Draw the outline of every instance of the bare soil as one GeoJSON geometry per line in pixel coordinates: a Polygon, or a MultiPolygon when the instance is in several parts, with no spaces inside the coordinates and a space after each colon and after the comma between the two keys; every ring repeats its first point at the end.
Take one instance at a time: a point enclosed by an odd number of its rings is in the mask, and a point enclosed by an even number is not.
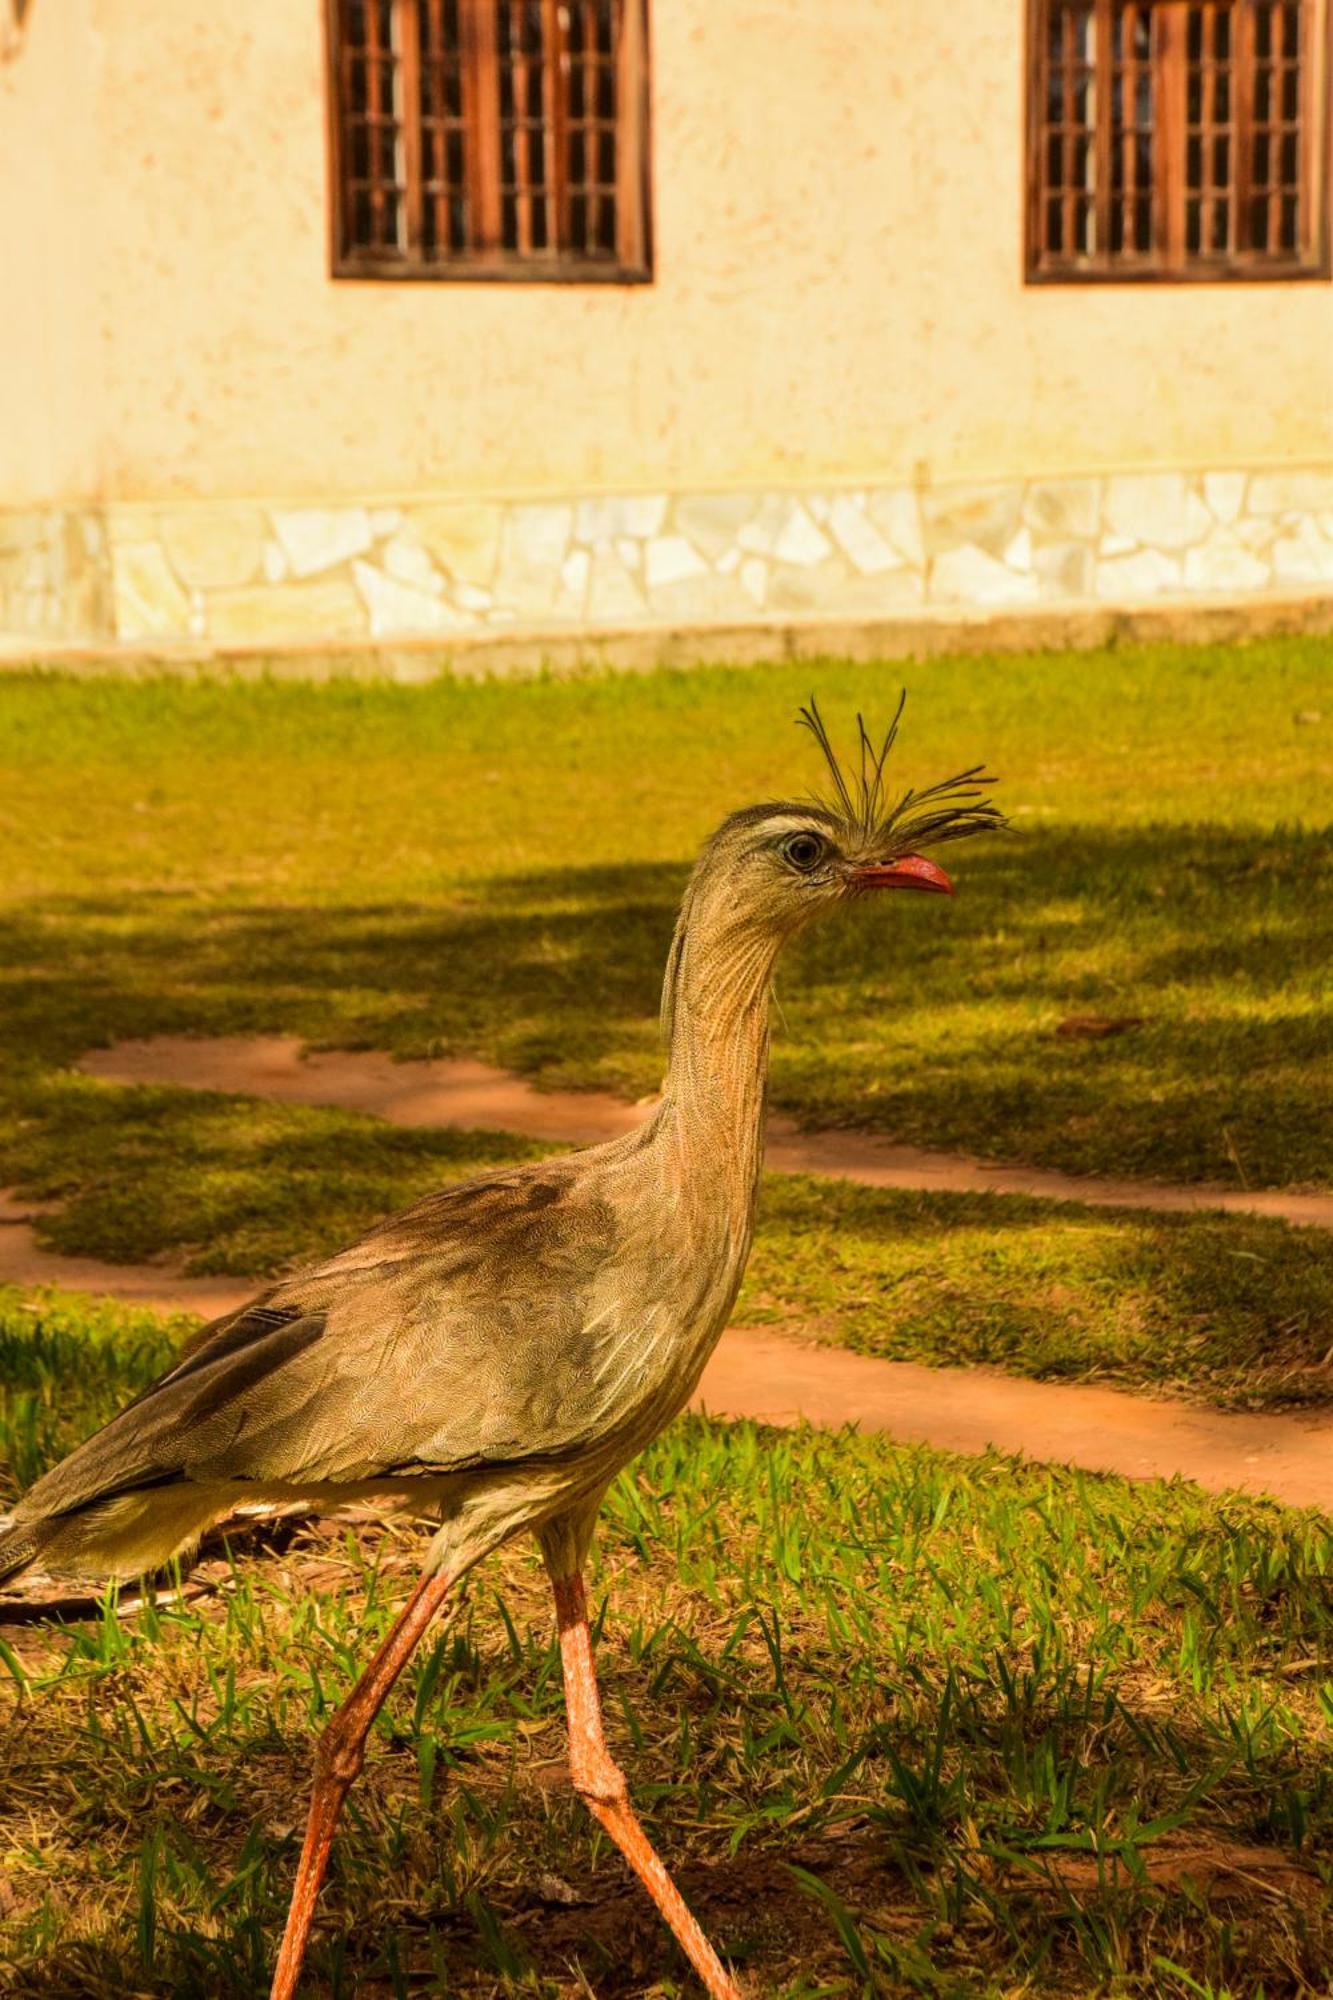
{"type": "MultiPolygon", "coordinates": [[[[163,1036],[91,1051],[79,1063],[84,1073],[113,1083],[205,1088],[336,1107],[373,1114],[400,1126],[499,1129],[547,1141],[590,1144],[622,1135],[650,1116],[655,1100],[631,1104],[604,1092],[540,1092],[522,1078],[468,1058],[399,1062],[380,1052],[309,1052],[295,1036],[201,1038],[163,1036]]],[[[873,1134],[849,1130],[802,1131],[789,1119],[774,1115],[769,1124],[765,1163],[776,1172],[814,1174],[885,1187],[1016,1193],[1090,1205],[1178,1211],[1216,1209],[1273,1216],[1307,1226],[1333,1228],[1333,1193],[1299,1193],[1100,1179],[895,1144],[873,1134]]]]}

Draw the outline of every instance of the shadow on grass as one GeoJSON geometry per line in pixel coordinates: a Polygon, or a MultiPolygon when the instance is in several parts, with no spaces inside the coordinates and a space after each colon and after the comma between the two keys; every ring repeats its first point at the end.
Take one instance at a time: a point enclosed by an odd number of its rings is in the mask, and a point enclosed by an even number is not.
{"type": "Polygon", "coordinates": [[[128,1264],[169,1257],[195,1275],[264,1276],[313,1261],[359,1236],[373,1222],[449,1181],[547,1153],[546,1145],[501,1132],[402,1130],[356,1114],[211,1092],[150,1088],[110,1089],[77,1075],[30,1073],[10,1083],[7,1170],[26,1197],[61,1202],[59,1212],[39,1219],[38,1237],[50,1250],[128,1264]]]}
{"type": "MultiPolygon", "coordinates": [[[[959,901],[948,908],[895,899],[857,906],[802,939],[779,970],[786,1025],[775,1048],[774,1100],[812,1124],[861,1123],[910,1141],[1076,1170],[1255,1185],[1319,1184],[1333,1179],[1333,1051],[1326,976],[1333,949],[1333,839],[1294,829],[1265,834],[1204,827],[1119,830],[1081,828],[958,851],[959,901]],[[1142,1025],[1104,1039],[1065,1039],[1054,1032],[1066,1015],[1142,1016],[1142,1025]]],[[[12,912],[0,926],[0,1037],[15,1058],[65,1062],[93,1043],[160,1032],[230,1033],[287,1030],[326,1045],[386,1047],[404,1055],[471,1051],[548,1083],[650,1090],[661,1077],[655,1002],[684,868],[638,865],[515,875],[431,905],[295,904],[139,894],[57,901],[12,912]]]]}
{"type": "Polygon", "coordinates": [[[940,1366],[989,1366],[1041,1380],[1101,1382],[1197,1395],[1225,1408],[1264,1409],[1328,1402],[1333,1390],[1333,1234],[1248,1216],[1089,1209],[1014,1196],[860,1189],[852,1185],[774,1177],[765,1184],[755,1245],[738,1310],[743,1323],[777,1323],[868,1355],[940,1366]]]}

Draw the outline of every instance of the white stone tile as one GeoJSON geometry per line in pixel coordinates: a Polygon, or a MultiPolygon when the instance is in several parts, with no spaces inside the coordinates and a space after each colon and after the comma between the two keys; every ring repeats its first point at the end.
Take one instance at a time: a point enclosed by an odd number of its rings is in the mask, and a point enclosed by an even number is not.
{"type": "Polygon", "coordinates": [[[1085,540],[1056,541],[1039,541],[1034,549],[1033,566],[1042,598],[1046,600],[1082,599],[1092,595],[1095,556],[1092,548],[1085,540]]]}
{"type": "Polygon", "coordinates": [[[472,620],[453,608],[440,597],[394,579],[373,564],[358,560],[353,563],[354,580],[369,617],[370,631],[373,637],[403,636],[469,628],[472,620]]]}
{"type": "Polygon", "coordinates": [[[1107,533],[1102,535],[1098,547],[1099,554],[1103,556],[1119,556],[1135,550],[1139,545],[1133,536],[1119,534],[1107,533]]]}
{"type": "Polygon", "coordinates": [[[767,565],[763,559],[757,556],[749,556],[741,562],[739,574],[742,587],[755,605],[761,609],[765,604],[767,587],[767,565]]]}
{"type": "Polygon", "coordinates": [[[1294,470],[1255,473],[1251,479],[1248,500],[1248,511],[1252,514],[1278,514],[1292,512],[1304,515],[1333,508],[1333,470],[1294,470]]]}
{"type": "Polygon", "coordinates": [[[369,514],[363,506],[338,509],[318,508],[274,511],[271,517],[274,530],[294,576],[305,577],[335,566],[369,550],[372,540],[369,514]]]}
{"type": "Polygon", "coordinates": [[[832,552],[832,544],[802,505],[793,503],[786,521],[774,545],[773,554],[779,562],[807,568],[826,560],[832,552]]]}
{"type": "Polygon", "coordinates": [[[1225,524],[1231,524],[1238,518],[1244,501],[1246,484],[1246,473],[1231,471],[1214,471],[1203,474],[1203,491],[1205,501],[1217,520],[1225,524]]]}
{"type": "MultiPolygon", "coordinates": [[[[829,609],[849,578],[849,572],[842,558],[835,557],[821,564],[805,565],[776,564],[770,571],[767,588],[767,603],[771,609],[803,613],[819,613],[829,609]]],[[[886,578],[898,573],[888,571],[886,578]]],[[[876,586],[885,579],[875,579],[876,586]]]]}
{"type": "Polygon", "coordinates": [[[660,533],[666,519],[669,498],[664,495],[638,495],[629,497],[625,504],[626,534],[638,540],[645,540],[660,533]]]}
{"type": "Polygon", "coordinates": [[[659,533],[666,518],[668,502],[665,495],[610,495],[591,498],[579,502],[576,509],[573,530],[575,539],[584,543],[611,542],[618,538],[646,539],[659,533]]]}
{"type": "Polygon", "coordinates": [[[766,556],[772,554],[785,527],[793,504],[788,497],[776,494],[766,494],[750,516],[737,531],[736,538],[737,545],[746,552],[766,556]]]}
{"type": "Polygon", "coordinates": [[[636,576],[627,568],[611,546],[607,546],[594,553],[588,599],[588,617],[595,623],[621,623],[640,619],[645,615],[646,604],[636,576]]]}
{"type": "Polygon", "coordinates": [[[395,534],[402,522],[402,509],[389,507],[385,508],[372,509],[369,516],[372,535],[377,539],[395,534]]]}
{"type": "Polygon", "coordinates": [[[839,495],[829,509],[828,526],[837,545],[859,573],[872,576],[902,566],[904,559],[870,519],[862,502],[850,495],[839,495]]]}
{"type": "Polygon", "coordinates": [[[1030,531],[1024,526],[1013,538],[1003,551],[1003,558],[1008,567],[1025,574],[1033,568],[1033,543],[1030,531]]]}
{"type": "Polygon", "coordinates": [[[206,605],[209,638],[218,644],[280,646],[292,643],[367,636],[366,604],[345,572],[304,582],[287,582],[279,587],[257,585],[210,593],[206,605]]]}
{"type": "Polygon", "coordinates": [[[1180,559],[1165,555],[1156,549],[1142,549],[1135,553],[1100,560],[1097,566],[1095,590],[1098,597],[1129,600],[1148,597],[1180,587],[1182,573],[1180,559]]]}
{"type": "Polygon", "coordinates": [[[190,599],[173,572],[161,547],[156,542],[120,543],[113,551],[113,583],[115,632],[120,639],[183,638],[190,637],[190,599]]]}
{"type": "Polygon", "coordinates": [[[415,506],[409,513],[409,525],[434,559],[454,581],[489,590],[494,580],[503,515],[501,506],[495,502],[454,501],[415,506]]]}
{"type": "Polygon", "coordinates": [[[636,570],[641,566],[643,557],[641,542],[627,536],[621,536],[616,539],[613,546],[615,553],[621,562],[630,570],[636,570]]]}
{"type": "MultiPolygon", "coordinates": [[[[561,566],[568,551],[575,510],[568,504],[522,503],[514,506],[505,517],[501,534],[499,561],[492,589],[496,602],[510,605],[521,618],[553,612],[562,593],[561,566]]],[[[484,585],[486,578],[472,575],[468,580],[484,585]]]]}
{"type": "Polygon", "coordinates": [[[1020,483],[1011,481],[980,484],[947,484],[925,489],[919,498],[926,551],[935,556],[959,548],[971,546],[998,558],[1020,528],[1023,493],[1020,483]]]}
{"type": "Polygon", "coordinates": [[[715,565],[719,574],[728,575],[733,573],[739,568],[741,561],[741,552],[735,547],[729,547],[721,554],[715,565]]]}
{"type": "Polygon", "coordinates": [[[396,580],[415,588],[437,594],[443,591],[443,579],[420,543],[410,533],[398,531],[386,541],[380,553],[380,561],[385,571],[396,580]]]}
{"type": "Polygon", "coordinates": [[[1271,580],[1270,565],[1248,550],[1236,539],[1218,536],[1186,552],[1184,560],[1184,581],[1189,588],[1203,590],[1251,590],[1265,587],[1271,580]]]}
{"type": "Polygon", "coordinates": [[[466,582],[460,582],[453,586],[452,595],[454,603],[462,610],[474,613],[489,610],[494,602],[491,593],[487,590],[466,582]]]}
{"type": "Polygon", "coordinates": [[[649,541],[646,548],[646,580],[649,591],[706,573],[707,566],[692,544],[681,535],[657,537],[649,541]]]}
{"type": "Polygon", "coordinates": [[[241,505],[207,506],[197,504],[159,511],[159,524],[162,546],[176,573],[187,586],[203,588],[234,588],[251,582],[260,571],[264,538],[264,519],[258,508],[241,505]]]}
{"type": "Polygon", "coordinates": [[[924,565],[924,545],[919,502],[916,490],[906,487],[875,489],[867,497],[867,511],[872,521],[906,563],[920,568],[924,565]]]}
{"type": "Polygon", "coordinates": [[[943,552],[933,560],[929,576],[928,594],[931,601],[980,605],[1034,602],[1039,594],[1036,576],[1018,574],[998,558],[970,543],[943,552]]]}
{"type": "Polygon", "coordinates": [[[1129,537],[1154,549],[1176,550],[1204,538],[1213,524],[1210,514],[1183,474],[1174,472],[1112,476],[1107,482],[1103,516],[1108,532],[1129,537]]]}
{"type": "Polygon", "coordinates": [[[749,617],[749,602],[736,577],[723,576],[713,569],[706,569],[703,573],[662,586],[649,593],[653,616],[680,625],[714,624],[749,617]]]}
{"type": "Polygon", "coordinates": [[[573,522],[573,509],[566,503],[522,503],[511,508],[505,519],[503,533],[504,557],[512,556],[536,567],[557,566],[562,559],[570,539],[573,522]]]}
{"type": "Polygon", "coordinates": [[[1023,517],[1026,524],[1041,536],[1050,536],[1064,543],[1079,539],[1092,539],[1097,535],[1100,519],[1100,487],[1096,478],[1034,480],[1026,488],[1023,501],[1023,517]]]}
{"type": "Polygon", "coordinates": [[[725,552],[734,548],[741,528],[757,513],[760,503],[752,492],[685,495],[675,502],[672,517],[674,526],[688,537],[708,561],[715,561],[725,552]]]}
{"type": "Polygon", "coordinates": [[[290,572],[287,559],[280,544],[275,539],[267,539],[264,544],[262,558],[263,573],[266,581],[271,584],[276,584],[284,580],[290,572]]]}
{"type": "Polygon", "coordinates": [[[1321,535],[1314,520],[1307,519],[1293,532],[1279,537],[1272,545],[1271,555],[1275,582],[1283,585],[1300,583],[1333,581],[1333,540],[1321,535]]]}
{"type": "Polygon", "coordinates": [[[586,586],[591,569],[591,556],[585,548],[574,548],[564,558],[560,567],[561,587],[570,594],[581,595],[586,586]]]}

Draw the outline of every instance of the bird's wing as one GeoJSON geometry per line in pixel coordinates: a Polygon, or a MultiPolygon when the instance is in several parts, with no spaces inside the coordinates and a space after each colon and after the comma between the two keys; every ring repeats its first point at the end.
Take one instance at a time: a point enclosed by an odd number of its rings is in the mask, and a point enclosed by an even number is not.
{"type": "Polygon", "coordinates": [[[172,1369],[33,1487],[15,1519],[59,1516],[127,1491],[183,1479],[305,1483],[338,1482],[564,1455],[587,1438],[595,1407],[598,1325],[620,1233],[612,1208],[571,1157],[498,1173],[439,1192],[378,1226],[344,1252],[267,1290],[247,1307],[206,1327],[172,1369]]]}

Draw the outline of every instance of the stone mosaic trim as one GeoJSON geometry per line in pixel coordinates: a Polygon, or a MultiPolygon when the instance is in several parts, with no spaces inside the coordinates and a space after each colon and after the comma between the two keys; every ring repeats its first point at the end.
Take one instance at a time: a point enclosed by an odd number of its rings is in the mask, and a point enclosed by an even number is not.
{"type": "Polygon", "coordinates": [[[533,631],[734,624],[807,616],[835,619],[898,617],[918,611],[1156,600],[1333,587],[1333,470],[1218,470],[954,485],[604,496],[566,501],[420,499],[399,504],[280,507],[250,503],[140,504],[0,515],[0,637],[42,640],[115,639],[128,645],[194,643],[222,648],[533,631]]]}

